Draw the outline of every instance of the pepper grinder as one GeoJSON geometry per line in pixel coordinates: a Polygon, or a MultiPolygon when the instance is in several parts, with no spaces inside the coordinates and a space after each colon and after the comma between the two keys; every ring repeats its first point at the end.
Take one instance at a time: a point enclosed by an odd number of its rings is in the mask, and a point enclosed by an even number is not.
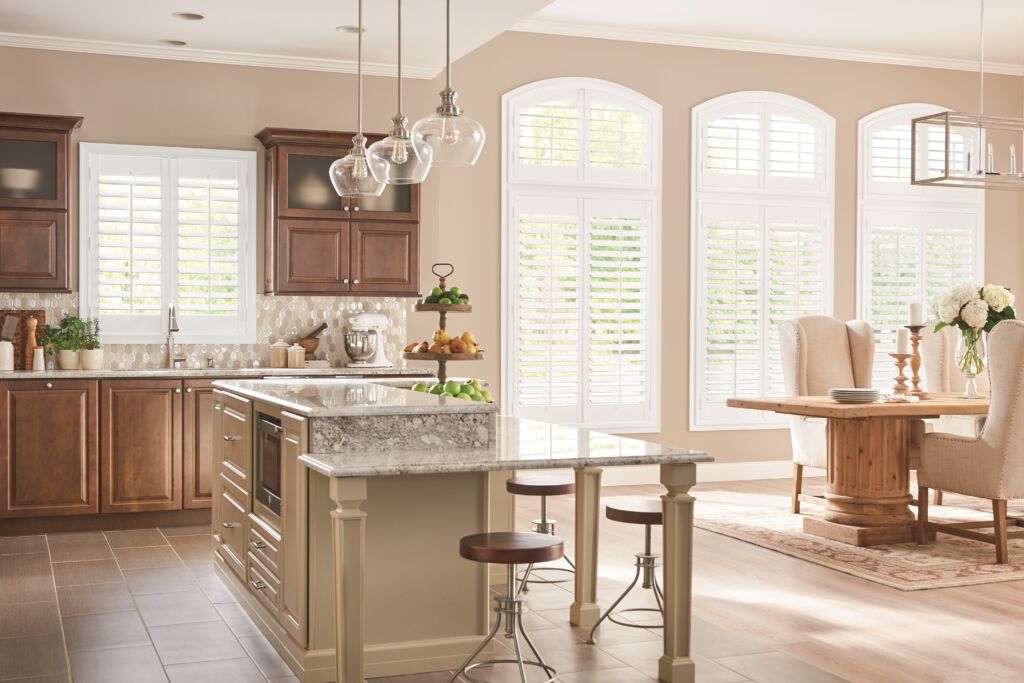
{"type": "Polygon", "coordinates": [[[38,345],[36,337],[36,329],[39,321],[34,317],[30,317],[25,320],[27,330],[26,334],[25,351],[25,370],[34,369],[34,357],[35,349],[38,345]]]}

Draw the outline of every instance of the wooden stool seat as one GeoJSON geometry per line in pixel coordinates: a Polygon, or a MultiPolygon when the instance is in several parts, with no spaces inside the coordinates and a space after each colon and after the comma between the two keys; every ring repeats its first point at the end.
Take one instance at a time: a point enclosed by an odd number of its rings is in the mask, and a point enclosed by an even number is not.
{"type": "Polygon", "coordinates": [[[663,510],[661,498],[639,498],[615,498],[606,503],[606,517],[611,520],[630,524],[659,525],[663,524],[663,510]]]}
{"type": "Polygon", "coordinates": [[[494,532],[477,534],[464,537],[460,542],[460,554],[463,558],[478,562],[512,565],[548,562],[561,558],[563,554],[563,541],[558,537],[530,532],[494,532]]]}
{"type": "Polygon", "coordinates": [[[536,496],[552,496],[574,494],[576,489],[574,478],[548,475],[527,474],[516,476],[506,481],[506,491],[517,495],[536,496]]]}

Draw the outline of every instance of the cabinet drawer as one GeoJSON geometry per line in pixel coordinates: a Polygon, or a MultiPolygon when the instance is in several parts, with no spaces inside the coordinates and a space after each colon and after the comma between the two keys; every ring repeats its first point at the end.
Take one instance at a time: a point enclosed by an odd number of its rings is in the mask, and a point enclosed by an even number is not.
{"type": "Polygon", "coordinates": [[[219,502],[219,518],[222,524],[218,530],[221,542],[218,549],[223,559],[241,578],[244,574],[246,535],[246,521],[247,517],[245,507],[227,490],[223,490],[219,502]]]}
{"type": "Polygon", "coordinates": [[[222,449],[222,458],[225,463],[230,463],[234,469],[244,477],[248,475],[251,468],[252,444],[252,422],[251,418],[252,404],[244,399],[227,394],[221,394],[222,408],[222,425],[221,429],[222,449]]]}
{"type": "Polygon", "coordinates": [[[279,609],[280,597],[280,583],[266,568],[262,566],[253,554],[249,553],[247,562],[248,568],[247,586],[250,592],[258,598],[276,618],[279,609]]]}
{"type": "Polygon", "coordinates": [[[254,556],[273,574],[275,578],[280,579],[279,555],[280,543],[280,537],[266,527],[254,516],[250,516],[248,543],[248,552],[254,556]]]}

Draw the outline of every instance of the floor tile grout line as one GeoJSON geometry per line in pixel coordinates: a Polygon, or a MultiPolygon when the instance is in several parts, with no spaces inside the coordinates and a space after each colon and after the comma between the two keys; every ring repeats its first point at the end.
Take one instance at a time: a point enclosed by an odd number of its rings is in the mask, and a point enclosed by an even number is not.
{"type": "Polygon", "coordinates": [[[47,550],[47,557],[49,564],[49,571],[54,590],[54,597],[57,603],[58,623],[59,621],[62,642],[64,650],[65,669],[69,681],[73,681],[73,676],[70,661],[70,655],[64,625],[63,616],[60,609],[59,594],[53,567],[52,554],[48,534],[43,534],[47,550]]]}

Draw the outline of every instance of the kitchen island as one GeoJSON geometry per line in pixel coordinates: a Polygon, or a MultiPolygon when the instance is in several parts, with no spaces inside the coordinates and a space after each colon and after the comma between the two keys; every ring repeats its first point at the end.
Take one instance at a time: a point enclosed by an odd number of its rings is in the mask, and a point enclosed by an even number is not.
{"type": "Polygon", "coordinates": [[[503,484],[514,470],[570,468],[576,470],[576,596],[567,616],[574,625],[589,626],[597,621],[597,553],[601,471],[604,466],[660,464],[664,494],[666,630],[664,654],[659,661],[659,679],[668,683],[692,682],[695,670],[689,655],[692,501],[688,491],[695,481],[696,463],[712,460],[707,454],[576,429],[497,416],[494,405],[417,393],[364,380],[215,382],[220,458],[214,521],[220,536],[214,565],[301,680],[358,683],[370,677],[444,670],[458,666],[487,633],[491,611],[488,568],[459,558],[458,539],[472,533],[512,529],[512,505],[503,484]],[[257,422],[265,415],[280,421],[280,512],[262,502],[257,422]]]}

